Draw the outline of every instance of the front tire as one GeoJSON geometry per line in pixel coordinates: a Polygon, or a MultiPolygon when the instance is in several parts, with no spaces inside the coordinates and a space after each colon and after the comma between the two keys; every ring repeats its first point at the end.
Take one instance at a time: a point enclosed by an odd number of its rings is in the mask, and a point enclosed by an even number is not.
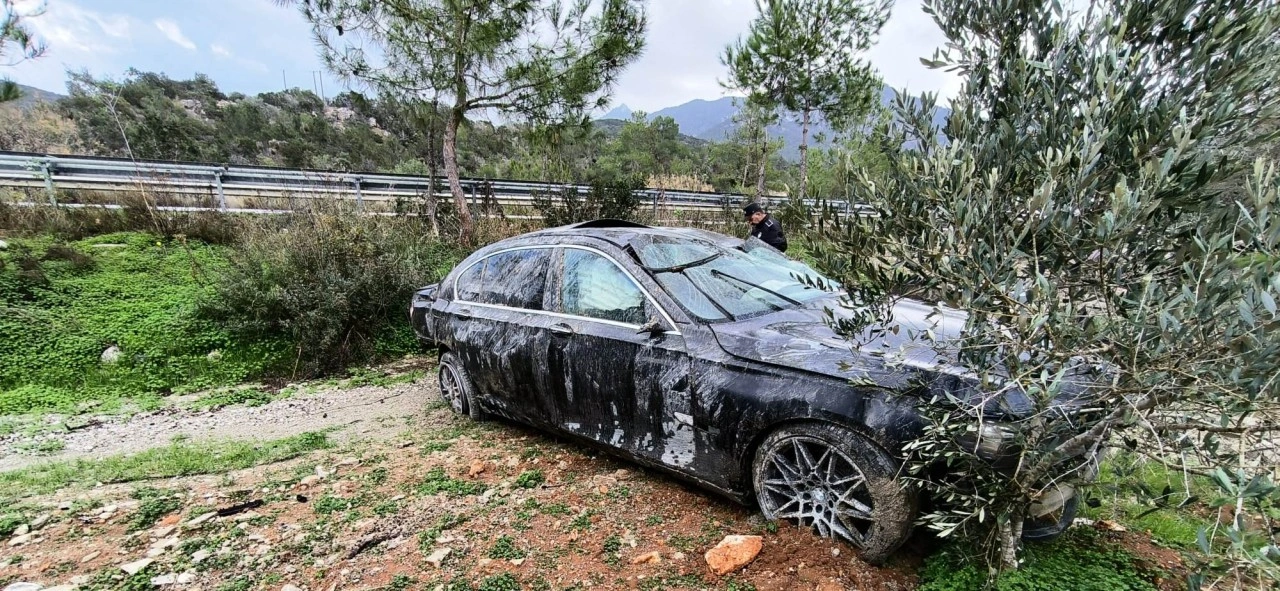
{"type": "Polygon", "coordinates": [[[486,420],[486,415],[474,402],[474,386],[468,373],[458,357],[452,352],[446,352],[441,356],[438,375],[440,393],[442,398],[457,414],[469,416],[472,420],[481,421],[486,420]]]}
{"type": "Polygon", "coordinates": [[[753,464],[753,484],[760,509],[767,519],[789,519],[814,528],[820,536],[838,538],[860,549],[865,561],[881,563],[909,537],[916,510],[916,498],[897,478],[898,463],[866,438],[846,428],[828,424],[799,424],[781,428],[767,437],[758,449],[753,464]]]}

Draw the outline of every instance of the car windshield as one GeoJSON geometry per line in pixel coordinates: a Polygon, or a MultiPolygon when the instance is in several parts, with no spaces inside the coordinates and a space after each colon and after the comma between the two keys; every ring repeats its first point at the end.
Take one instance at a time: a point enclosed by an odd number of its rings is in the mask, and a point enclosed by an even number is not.
{"type": "Polygon", "coordinates": [[[702,241],[655,236],[637,249],[638,258],[670,295],[694,316],[705,321],[740,319],[799,306],[806,302],[838,293],[840,285],[801,262],[790,259],[756,239],[747,240],[742,249],[731,249],[702,241]]]}

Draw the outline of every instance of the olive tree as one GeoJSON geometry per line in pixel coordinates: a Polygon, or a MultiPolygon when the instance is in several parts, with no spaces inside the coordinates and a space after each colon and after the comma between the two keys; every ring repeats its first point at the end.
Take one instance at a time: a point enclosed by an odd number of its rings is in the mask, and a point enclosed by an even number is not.
{"type": "Polygon", "coordinates": [[[1247,578],[1246,566],[1277,574],[1274,519],[1280,499],[1273,481],[1280,407],[1280,195],[1275,163],[1237,158],[1248,141],[1275,141],[1258,133],[1256,122],[1274,120],[1278,110],[1280,10],[1272,0],[1095,0],[1074,13],[1052,0],[930,0],[925,5],[949,41],[925,64],[955,70],[965,79],[943,131],[932,122],[933,99],[897,101],[896,123],[880,137],[890,168],[860,188],[880,217],[845,220],[830,232],[819,256],[845,279],[855,314],[842,328],[852,333],[891,315],[889,304],[902,297],[922,298],[969,314],[965,333],[949,338],[925,329],[911,336],[968,367],[967,383],[991,394],[974,404],[959,396],[929,401],[923,433],[905,452],[906,474],[944,503],[921,521],[944,535],[971,535],[985,541],[995,568],[1016,568],[1021,530],[1032,504],[1061,487],[1086,485],[1094,455],[1112,444],[1219,486],[1223,525],[1202,533],[1202,549],[1229,547],[1228,573],[1247,578]],[[1017,454],[1012,464],[998,466],[985,459],[983,440],[1017,454]],[[958,476],[941,485],[921,476],[939,468],[958,476]],[[974,427],[973,415],[999,423],[974,427]]]}
{"type": "Polygon", "coordinates": [[[496,113],[518,116],[536,124],[582,119],[588,111],[607,105],[612,88],[623,69],[641,53],[646,23],[642,0],[383,0],[282,0],[297,5],[311,24],[319,51],[328,68],[342,77],[367,83],[382,92],[408,100],[439,101],[448,108],[443,135],[443,163],[461,227],[463,242],[470,242],[474,225],[459,178],[457,147],[459,128],[470,115],[496,113]]]}
{"type": "Polygon", "coordinates": [[[863,55],[871,47],[890,12],[891,0],[756,0],[758,14],[747,33],[725,49],[721,61],[731,70],[725,87],[748,94],[749,104],[764,108],[766,113],[779,108],[798,114],[801,122],[799,199],[806,198],[809,131],[815,115],[820,115],[837,128],[842,128],[869,112],[878,96],[881,84],[873,68],[863,55]]]}

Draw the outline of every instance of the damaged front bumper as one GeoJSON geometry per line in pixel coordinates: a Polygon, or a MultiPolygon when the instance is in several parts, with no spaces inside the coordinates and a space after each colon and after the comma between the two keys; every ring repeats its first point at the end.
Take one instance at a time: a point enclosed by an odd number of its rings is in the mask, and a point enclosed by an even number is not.
{"type": "MultiPolygon", "coordinates": [[[[1027,519],[1024,521],[1022,539],[1030,541],[1046,541],[1056,538],[1072,525],[1079,506],[1079,491],[1073,485],[1053,483],[1046,487],[1036,501],[1029,507],[1027,519]]],[[[1081,471],[1078,481],[1087,483],[1096,479],[1099,471],[1097,455],[1091,454],[1084,458],[1074,458],[1072,462],[1084,461],[1076,469],[1081,471]]]]}

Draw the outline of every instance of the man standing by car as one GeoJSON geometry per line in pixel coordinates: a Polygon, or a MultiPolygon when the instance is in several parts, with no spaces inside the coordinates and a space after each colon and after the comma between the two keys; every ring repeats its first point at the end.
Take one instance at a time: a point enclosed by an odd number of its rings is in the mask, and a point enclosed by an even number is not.
{"type": "Polygon", "coordinates": [[[781,223],[773,218],[757,203],[751,203],[743,208],[745,217],[751,226],[750,236],[758,238],[782,252],[787,250],[787,241],[781,223]]]}

